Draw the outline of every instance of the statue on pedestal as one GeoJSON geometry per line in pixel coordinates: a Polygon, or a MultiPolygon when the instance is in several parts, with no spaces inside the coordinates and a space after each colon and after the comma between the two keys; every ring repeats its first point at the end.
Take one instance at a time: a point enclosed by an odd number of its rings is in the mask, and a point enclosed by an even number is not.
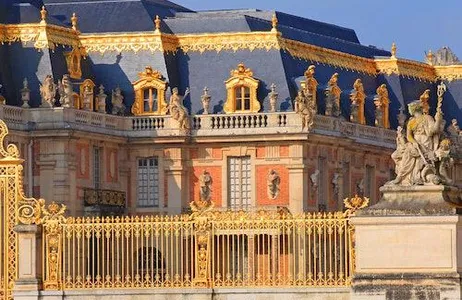
{"type": "Polygon", "coordinates": [[[209,108],[211,97],[208,93],[209,90],[206,86],[203,91],[204,92],[202,96],[201,95],[201,100],[203,108],[203,113],[204,115],[209,114],[209,108]]]}
{"type": "Polygon", "coordinates": [[[295,112],[299,114],[301,116],[302,120],[302,131],[304,130],[309,131],[311,128],[314,122],[314,116],[316,113],[315,107],[313,106],[313,102],[307,97],[304,91],[305,90],[299,90],[298,93],[297,97],[295,99],[294,104],[295,112]]]}
{"type": "Polygon", "coordinates": [[[305,81],[301,83],[302,88],[308,101],[310,102],[309,105],[313,107],[316,115],[317,109],[317,89],[318,83],[316,79],[314,78],[315,72],[315,67],[314,65],[310,65],[304,74],[305,76],[305,81]]]}
{"type": "Polygon", "coordinates": [[[104,86],[101,84],[99,87],[99,92],[97,96],[96,97],[96,105],[97,103],[96,111],[102,113],[106,113],[106,100],[107,96],[104,92],[104,86]]]}
{"type": "Polygon", "coordinates": [[[59,101],[62,107],[73,107],[73,89],[72,84],[70,80],[70,78],[68,74],[64,74],[62,80],[58,82],[58,90],[60,97],[59,101]]]}
{"type": "Polygon", "coordinates": [[[338,73],[334,73],[330,79],[328,83],[328,85],[325,91],[326,99],[326,109],[325,114],[328,116],[333,116],[338,117],[340,114],[340,100],[341,92],[342,92],[337,83],[338,81],[338,73]]]}
{"type": "Polygon", "coordinates": [[[51,75],[47,75],[42,85],[40,85],[41,105],[41,107],[48,108],[52,108],[54,105],[57,88],[57,86],[53,81],[53,79],[51,75]]]}
{"type": "Polygon", "coordinates": [[[86,110],[90,110],[92,109],[92,105],[94,98],[94,92],[92,86],[88,85],[87,84],[84,88],[83,93],[83,109],[86,110]]]}
{"type": "Polygon", "coordinates": [[[185,132],[189,132],[191,128],[189,117],[187,109],[183,105],[183,100],[189,93],[189,88],[187,88],[184,96],[180,96],[178,92],[178,88],[172,88],[172,95],[171,95],[168,107],[169,113],[174,120],[178,121],[179,129],[185,132]]]}
{"type": "Polygon", "coordinates": [[[23,87],[20,91],[21,95],[21,99],[23,102],[22,108],[28,108],[31,106],[28,104],[30,100],[30,90],[28,87],[28,82],[27,78],[24,78],[23,83],[23,87]]]}
{"type": "Polygon", "coordinates": [[[376,118],[375,123],[376,126],[386,128],[390,128],[389,119],[389,102],[390,104],[389,96],[387,88],[385,84],[383,84],[378,87],[376,91],[377,95],[374,98],[374,103],[376,107],[376,111],[375,118],[376,118]]]}
{"type": "Polygon", "coordinates": [[[113,107],[112,108],[112,114],[115,115],[123,115],[125,112],[125,105],[123,104],[123,100],[124,98],[121,91],[120,87],[116,87],[116,89],[112,91],[112,99],[111,99],[113,107]]]}
{"type": "Polygon", "coordinates": [[[269,94],[270,108],[270,112],[276,112],[277,109],[276,109],[278,97],[279,95],[277,91],[276,90],[276,86],[273,82],[270,87],[271,87],[271,91],[269,94]]]}
{"type": "Polygon", "coordinates": [[[438,102],[435,117],[429,115],[424,113],[425,105],[421,100],[417,100],[409,104],[408,107],[411,117],[407,124],[406,137],[405,139],[400,126],[398,129],[397,150],[391,155],[396,164],[395,171],[397,175],[396,179],[387,184],[392,185],[408,186],[417,185],[428,185],[449,184],[453,183],[448,176],[450,167],[452,163],[449,150],[449,140],[442,139],[443,127],[443,114],[441,108],[445,86],[442,82],[438,87],[438,102]]]}
{"type": "Polygon", "coordinates": [[[351,110],[350,121],[356,123],[362,124],[366,124],[365,116],[364,111],[364,107],[366,96],[363,85],[361,79],[357,79],[354,83],[352,92],[350,94],[351,106],[351,110]]]}

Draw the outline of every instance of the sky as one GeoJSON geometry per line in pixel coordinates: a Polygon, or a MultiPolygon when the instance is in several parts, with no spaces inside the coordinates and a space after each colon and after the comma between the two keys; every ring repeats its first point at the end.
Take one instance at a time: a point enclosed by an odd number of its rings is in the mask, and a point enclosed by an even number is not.
{"type": "Polygon", "coordinates": [[[372,45],[389,51],[393,42],[397,45],[397,57],[423,61],[425,54],[429,49],[435,51],[444,46],[449,46],[458,57],[462,59],[462,4],[462,0],[399,0],[378,1],[374,0],[278,0],[235,0],[231,1],[209,0],[173,0],[171,1],[194,10],[234,9],[241,8],[257,8],[263,10],[274,10],[354,29],[360,41],[363,45],[372,45]]]}

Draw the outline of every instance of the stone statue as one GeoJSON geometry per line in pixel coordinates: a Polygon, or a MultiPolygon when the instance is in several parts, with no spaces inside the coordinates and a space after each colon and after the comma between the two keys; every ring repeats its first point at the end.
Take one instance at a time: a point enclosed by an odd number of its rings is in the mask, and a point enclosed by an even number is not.
{"type": "Polygon", "coordinates": [[[364,124],[367,122],[365,120],[364,107],[366,95],[364,91],[364,88],[361,79],[357,79],[354,83],[352,92],[350,94],[351,106],[351,110],[350,121],[355,123],[364,124]]]}
{"type": "Polygon", "coordinates": [[[276,112],[278,110],[276,109],[278,97],[278,93],[276,90],[276,86],[274,83],[270,85],[271,91],[269,94],[270,108],[271,113],[272,112],[276,112]]]}
{"type": "Polygon", "coordinates": [[[318,83],[316,79],[314,78],[315,72],[315,67],[314,65],[310,65],[304,74],[305,76],[305,80],[306,81],[302,82],[302,87],[304,91],[305,95],[310,103],[310,104],[314,109],[315,115],[317,111],[317,89],[318,83]]]}
{"type": "Polygon", "coordinates": [[[41,107],[48,108],[52,108],[54,105],[55,98],[57,89],[57,85],[53,82],[53,79],[51,75],[47,75],[45,79],[44,80],[43,85],[40,85],[41,105],[41,107]]]}
{"type": "Polygon", "coordinates": [[[429,112],[429,106],[430,90],[428,89],[424,91],[420,97],[420,101],[422,106],[422,109],[424,114],[428,114],[429,112]]]}
{"type": "Polygon", "coordinates": [[[86,110],[91,110],[93,101],[94,101],[94,92],[92,86],[88,85],[87,84],[84,88],[83,95],[83,109],[86,110]]]}
{"type": "Polygon", "coordinates": [[[201,100],[203,108],[203,114],[205,115],[209,114],[209,108],[211,97],[208,93],[209,90],[206,86],[203,90],[203,95],[201,96],[201,100]]]}
{"type": "Polygon", "coordinates": [[[269,198],[272,199],[276,199],[279,194],[280,189],[279,186],[281,181],[280,178],[279,174],[274,170],[270,170],[267,177],[267,193],[269,198]]]}
{"type": "Polygon", "coordinates": [[[404,110],[403,107],[400,107],[399,111],[399,115],[398,113],[397,118],[399,126],[404,127],[407,117],[405,113],[404,114],[404,110]]]}
{"type": "Polygon", "coordinates": [[[116,87],[116,89],[112,91],[112,99],[111,99],[113,107],[112,108],[112,114],[115,115],[123,115],[125,112],[126,107],[125,106],[123,103],[123,100],[124,98],[121,91],[120,87],[116,87]]]}
{"type": "Polygon", "coordinates": [[[332,183],[333,189],[333,193],[336,197],[339,193],[340,187],[339,185],[340,175],[339,173],[334,173],[333,176],[331,183],[332,183]]]}
{"type": "Polygon", "coordinates": [[[452,118],[451,123],[448,127],[448,129],[447,129],[451,137],[452,136],[457,136],[461,134],[460,127],[459,128],[457,119],[453,119],[452,118]]]}
{"type": "Polygon", "coordinates": [[[318,169],[316,169],[314,173],[310,175],[311,185],[314,192],[317,191],[318,185],[319,187],[319,182],[320,170],[318,169]]]}
{"type": "Polygon", "coordinates": [[[200,197],[199,197],[201,201],[210,201],[211,199],[211,186],[213,182],[210,173],[205,170],[204,170],[202,174],[199,176],[200,190],[200,197]]]}
{"type": "Polygon", "coordinates": [[[72,84],[70,80],[70,78],[68,74],[64,74],[62,80],[58,82],[58,90],[60,97],[59,101],[62,107],[73,107],[73,89],[72,84]]]}
{"type": "Polygon", "coordinates": [[[310,98],[308,98],[303,90],[299,90],[298,93],[297,97],[295,99],[294,104],[295,112],[299,114],[301,116],[302,120],[302,131],[304,130],[309,131],[311,128],[314,122],[314,116],[316,113],[315,109],[313,106],[313,102],[308,99],[310,98]]]}
{"type": "Polygon", "coordinates": [[[362,196],[364,195],[364,178],[360,179],[357,183],[356,181],[356,194],[362,196]]]}
{"type": "Polygon", "coordinates": [[[24,78],[23,83],[23,87],[20,91],[21,95],[21,99],[23,102],[22,108],[28,108],[31,106],[28,104],[30,100],[30,90],[28,87],[28,82],[27,78],[24,78]]]}
{"type": "Polygon", "coordinates": [[[96,102],[97,108],[96,106],[96,111],[102,113],[106,113],[106,100],[107,96],[104,92],[104,86],[101,84],[99,87],[99,92],[97,96],[96,97],[96,102]]]}
{"type": "Polygon", "coordinates": [[[340,100],[341,92],[342,92],[337,83],[338,81],[338,73],[334,73],[330,79],[328,83],[327,87],[325,91],[326,99],[326,109],[325,114],[328,116],[333,116],[337,117],[340,116],[340,100]]]}
{"type": "Polygon", "coordinates": [[[168,107],[169,113],[174,120],[178,121],[179,129],[185,132],[189,132],[191,128],[190,122],[187,109],[183,105],[183,100],[189,93],[189,88],[187,88],[184,96],[180,96],[178,92],[178,88],[173,88],[168,107]]]}
{"type": "Polygon", "coordinates": [[[387,88],[385,84],[382,84],[377,88],[376,93],[377,93],[375,97],[374,98],[374,103],[376,107],[376,111],[375,118],[376,118],[375,123],[376,126],[386,128],[388,129],[390,127],[389,120],[389,102],[390,104],[389,96],[387,88]]]}
{"type": "Polygon", "coordinates": [[[396,185],[407,186],[427,184],[431,185],[441,184],[450,184],[453,182],[448,178],[449,171],[452,161],[449,148],[450,144],[449,140],[442,140],[443,126],[443,114],[441,108],[445,87],[443,83],[438,88],[438,101],[437,110],[434,118],[429,115],[424,113],[424,103],[419,100],[412,102],[408,106],[411,117],[407,124],[406,139],[404,138],[401,127],[398,129],[397,146],[397,150],[391,155],[396,164],[395,171],[397,175],[396,179],[388,183],[390,185],[396,185]]]}

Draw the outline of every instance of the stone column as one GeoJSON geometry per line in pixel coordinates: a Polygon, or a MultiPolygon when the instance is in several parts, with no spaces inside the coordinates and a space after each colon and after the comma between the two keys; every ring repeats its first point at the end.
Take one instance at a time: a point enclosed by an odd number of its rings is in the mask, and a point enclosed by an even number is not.
{"type": "Polygon", "coordinates": [[[291,213],[300,213],[304,211],[304,207],[307,201],[307,195],[305,195],[307,191],[306,187],[307,181],[304,179],[306,178],[305,173],[306,173],[304,165],[288,165],[289,173],[289,198],[290,200],[289,205],[289,209],[291,213]]]}
{"type": "Polygon", "coordinates": [[[454,204],[460,207],[462,203],[459,190],[454,187],[438,186],[413,186],[409,187],[385,186],[380,189],[384,194],[381,201],[372,207],[358,212],[356,217],[352,218],[351,222],[355,227],[356,268],[353,279],[351,300],[398,300],[402,299],[451,300],[461,299],[462,243],[462,218],[459,209],[455,208],[454,204]]]}
{"type": "Polygon", "coordinates": [[[183,167],[172,167],[169,169],[165,170],[165,176],[167,176],[167,183],[168,205],[168,210],[169,214],[180,214],[182,209],[183,208],[188,206],[186,195],[187,188],[186,183],[187,179],[183,167]]]}
{"type": "Polygon", "coordinates": [[[18,237],[18,262],[17,266],[18,274],[18,279],[16,280],[13,292],[14,299],[19,299],[28,300],[39,299],[39,291],[41,287],[41,227],[34,225],[17,225],[14,229],[18,237]]]}

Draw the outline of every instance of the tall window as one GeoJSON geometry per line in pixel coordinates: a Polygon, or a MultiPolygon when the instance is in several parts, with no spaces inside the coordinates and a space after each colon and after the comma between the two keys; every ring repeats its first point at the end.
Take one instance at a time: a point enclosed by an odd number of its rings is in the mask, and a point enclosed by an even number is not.
{"type": "Polygon", "coordinates": [[[94,159],[93,170],[94,188],[96,189],[100,189],[101,187],[101,148],[97,147],[94,147],[93,150],[93,157],[94,159]]]}
{"type": "Polygon", "coordinates": [[[250,88],[246,86],[239,86],[235,88],[236,102],[236,111],[249,111],[250,109],[251,101],[250,92],[250,88]]]}
{"type": "Polygon", "coordinates": [[[327,161],[325,157],[319,157],[318,162],[319,177],[318,190],[318,210],[321,211],[326,211],[327,209],[327,189],[328,187],[326,178],[327,161]]]}
{"type": "Polygon", "coordinates": [[[233,209],[244,209],[250,207],[251,197],[251,173],[250,156],[244,156],[242,157],[231,157],[228,159],[229,175],[229,197],[229,201],[228,206],[233,209]]]}
{"type": "Polygon", "coordinates": [[[159,176],[158,157],[151,157],[149,158],[144,158],[138,159],[138,207],[159,207],[159,176]]]}
{"type": "Polygon", "coordinates": [[[148,88],[143,90],[143,111],[144,113],[157,112],[158,106],[158,93],[157,89],[153,88],[148,88]]]}

